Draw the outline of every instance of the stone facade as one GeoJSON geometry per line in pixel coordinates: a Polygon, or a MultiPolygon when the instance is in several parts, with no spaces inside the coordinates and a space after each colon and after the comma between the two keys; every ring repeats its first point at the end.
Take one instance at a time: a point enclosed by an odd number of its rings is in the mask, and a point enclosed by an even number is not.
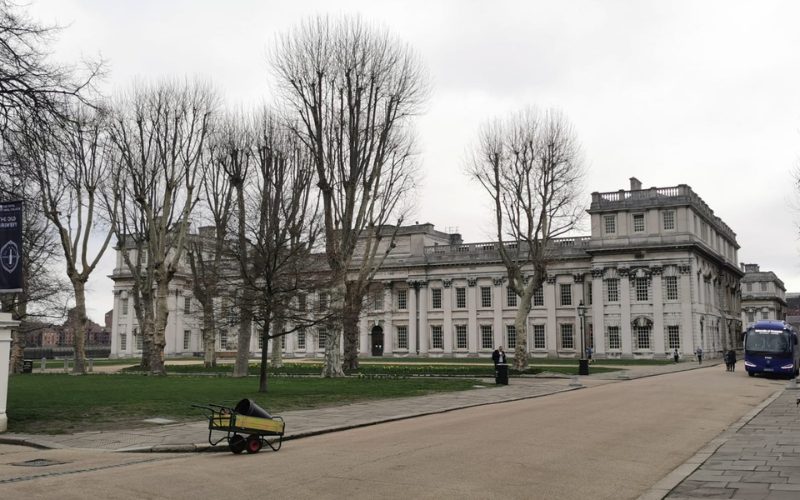
{"type": "Polygon", "coordinates": [[[742,263],[741,267],[745,274],[741,279],[742,296],[741,305],[741,319],[744,327],[758,320],[787,320],[787,305],[785,285],[772,271],[761,271],[758,264],[746,264],[742,263]]]}
{"type": "MultiPolygon", "coordinates": [[[[597,357],[664,358],[675,348],[688,356],[700,345],[710,357],[739,344],[741,330],[740,278],[744,274],[737,265],[736,234],[687,186],[643,189],[634,177],[629,190],[593,194],[590,207],[591,235],[551,241],[552,258],[544,285],[534,298],[526,332],[515,332],[514,319],[519,298],[509,291],[496,242],[463,243],[459,234],[437,231],[431,223],[398,227],[396,245],[375,278],[361,317],[360,350],[361,356],[487,357],[498,344],[512,349],[519,335],[526,335],[532,357],[580,357],[583,337],[597,357]]],[[[185,273],[172,284],[166,355],[182,355],[200,351],[199,310],[192,301],[185,273]]],[[[136,355],[135,321],[121,257],[114,272],[115,296],[113,320],[112,355],[127,356],[136,355]]],[[[288,335],[283,342],[285,357],[321,357],[324,349],[315,330],[288,335]]],[[[217,348],[225,351],[236,328],[231,328],[217,348]]],[[[315,302],[325,302],[326,292],[321,290],[315,302]]],[[[250,350],[261,351],[254,337],[250,350]]]]}

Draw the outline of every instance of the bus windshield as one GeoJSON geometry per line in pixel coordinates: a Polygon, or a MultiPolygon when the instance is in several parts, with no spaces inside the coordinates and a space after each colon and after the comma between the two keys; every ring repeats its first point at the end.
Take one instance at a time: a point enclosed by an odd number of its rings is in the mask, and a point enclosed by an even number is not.
{"type": "Polygon", "coordinates": [[[791,333],[778,330],[752,330],[747,333],[745,347],[745,351],[768,353],[783,353],[792,351],[791,333]]]}

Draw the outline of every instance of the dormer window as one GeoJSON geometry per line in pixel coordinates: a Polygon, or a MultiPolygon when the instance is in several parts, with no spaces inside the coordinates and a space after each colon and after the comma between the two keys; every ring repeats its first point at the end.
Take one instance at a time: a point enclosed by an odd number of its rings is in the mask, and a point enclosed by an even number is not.
{"type": "Polygon", "coordinates": [[[604,218],[604,228],[606,234],[616,234],[616,215],[605,215],[604,218]]]}
{"type": "Polygon", "coordinates": [[[645,231],[645,225],[644,214],[633,214],[633,231],[637,233],[645,231]]]}

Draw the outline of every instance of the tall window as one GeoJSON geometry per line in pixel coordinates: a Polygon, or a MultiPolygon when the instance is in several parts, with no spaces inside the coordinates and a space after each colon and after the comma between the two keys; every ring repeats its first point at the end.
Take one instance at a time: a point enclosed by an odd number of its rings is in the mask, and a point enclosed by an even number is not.
{"type": "Polygon", "coordinates": [[[766,292],[767,290],[767,283],[765,282],[760,282],[760,288],[762,292],[766,292]]]}
{"type": "Polygon", "coordinates": [[[319,312],[325,312],[328,308],[328,294],[324,292],[319,292],[318,299],[318,308],[319,312]]]}
{"type": "Polygon", "coordinates": [[[616,215],[605,215],[604,218],[604,228],[606,234],[616,234],[616,215]]]}
{"type": "Polygon", "coordinates": [[[633,232],[645,232],[645,223],[644,214],[633,214],[633,232]]]}
{"type": "Polygon", "coordinates": [[[534,349],[545,349],[546,347],[545,329],[545,325],[541,324],[533,325],[533,345],[534,349]]]}
{"type": "Polygon", "coordinates": [[[606,302],[619,302],[619,279],[615,279],[611,279],[605,280],[606,290],[606,302]]]}
{"type": "Polygon", "coordinates": [[[567,306],[572,304],[572,293],[571,284],[560,284],[560,306],[567,306]]]}
{"type": "Polygon", "coordinates": [[[407,290],[398,290],[397,294],[398,304],[397,302],[398,308],[398,310],[406,310],[407,308],[407,290]]]}
{"type": "Polygon", "coordinates": [[[747,320],[749,323],[753,323],[755,320],[755,315],[753,311],[748,311],[747,314],[747,320]]]}
{"type": "Polygon", "coordinates": [[[120,304],[121,312],[121,316],[124,317],[128,316],[129,303],[129,299],[128,298],[124,298],[122,299],[121,300],[121,306],[120,304]]]}
{"type": "Polygon", "coordinates": [[[326,328],[322,327],[317,329],[317,333],[318,349],[324,350],[326,346],[328,334],[326,328]]]}
{"type": "Polygon", "coordinates": [[[506,287],[507,293],[507,307],[517,307],[517,295],[512,288],[508,287],[507,289],[506,287]]]}
{"type": "Polygon", "coordinates": [[[262,329],[258,329],[257,334],[258,344],[258,348],[259,350],[263,350],[263,331],[262,329]]]}
{"type": "Polygon", "coordinates": [[[635,283],[634,281],[636,300],[639,301],[649,301],[649,278],[635,278],[635,283]]]}
{"type": "Polygon", "coordinates": [[[138,330],[134,330],[133,333],[135,338],[136,344],[136,349],[140,351],[143,349],[143,336],[138,330]]]}
{"type": "Polygon", "coordinates": [[[306,311],[307,303],[307,296],[305,293],[301,293],[297,295],[298,303],[298,309],[301,313],[306,311]]]}
{"type": "Polygon", "coordinates": [[[752,284],[751,282],[747,282],[746,285],[746,291],[752,291],[752,284]]]}
{"type": "Polygon", "coordinates": [[[769,319],[769,315],[768,311],[762,311],[762,319],[765,320],[769,319]]]}
{"type": "Polygon", "coordinates": [[[673,349],[680,348],[680,330],[679,326],[673,325],[667,326],[668,339],[668,343],[669,349],[673,349]]]}
{"type": "Polygon", "coordinates": [[[432,296],[432,309],[442,309],[442,288],[431,288],[432,296]]]}
{"type": "Polygon", "coordinates": [[[306,348],[306,333],[305,328],[300,328],[297,332],[297,349],[300,350],[305,350],[306,348]]]}
{"type": "Polygon", "coordinates": [[[185,297],[184,300],[184,304],[183,313],[187,315],[191,313],[191,298],[189,297],[185,297]]]}
{"type": "Polygon", "coordinates": [[[493,334],[491,325],[480,325],[481,335],[481,347],[484,349],[491,349],[493,346],[493,334]]]}
{"type": "Polygon", "coordinates": [[[679,300],[678,289],[678,276],[666,276],[664,278],[665,296],[667,300],[679,300]]]}
{"type": "Polygon", "coordinates": [[[492,307],[492,303],[491,288],[489,287],[480,287],[481,301],[481,307],[488,308],[492,307]]]}
{"type": "Polygon", "coordinates": [[[456,294],[456,308],[462,309],[466,308],[466,289],[462,287],[462,288],[455,288],[456,294]]]}
{"type": "Polygon", "coordinates": [[[609,349],[619,350],[620,348],[621,350],[620,326],[607,326],[608,345],[609,349]]]}
{"type": "Polygon", "coordinates": [[[280,338],[280,347],[282,351],[285,351],[286,349],[286,335],[282,335],[280,338]]]}
{"type": "Polygon", "coordinates": [[[408,329],[406,325],[396,326],[397,341],[397,345],[398,349],[408,349],[408,329]]]}
{"type": "Polygon", "coordinates": [[[506,344],[509,349],[514,349],[516,346],[516,330],[515,325],[506,325],[506,344]]]}
{"type": "Polygon", "coordinates": [[[544,288],[540,287],[535,290],[534,289],[533,300],[533,305],[536,306],[544,306],[544,298],[543,289],[544,288]]]}
{"type": "Polygon", "coordinates": [[[635,337],[637,345],[633,348],[643,350],[647,350],[651,348],[651,326],[635,326],[635,337]]]}
{"type": "Polygon", "coordinates": [[[227,350],[228,340],[228,333],[226,329],[222,329],[219,336],[220,340],[220,349],[223,350],[227,350]]]}
{"type": "Polygon", "coordinates": [[[184,330],[183,334],[183,350],[186,351],[190,349],[191,331],[192,330],[184,330]]]}
{"type": "Polygon", "coordinates": [[[379,289],[373,291],[372,296],[372,311],[378,311],[382,310],[384,305],[383,302],[383,291],[379,289]]]}
{"type": "Polygon", "coordinates": [[[467,326],[465,325],[456,325],[455,329],[456,333],[456,349],[468,349],[467,326]]]}
{"type": "Polygon", "coordinates": [[[662,212],[663,222],[663,230],[671,230],[675,229],[675,210],[666,210],[662,212]]]}
{"type": "Polygon", "coordinates": [[[575,349],[574,336],[574,328],[572,324],[560,324],[561,336],[561,349],[575,349]]]}
{"type": "Polygon", "coordinates": [[[431,328],[431,347],[434,349],[443,349],[443,334],[441,325],[432,325],[431,328]]]}

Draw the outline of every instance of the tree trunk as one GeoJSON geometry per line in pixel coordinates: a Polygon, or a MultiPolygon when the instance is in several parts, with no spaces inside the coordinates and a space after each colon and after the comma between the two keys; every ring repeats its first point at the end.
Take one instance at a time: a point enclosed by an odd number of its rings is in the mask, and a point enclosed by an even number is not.
{"type": "Polygon", "coordinates": [[[344,342],[344,351],[343,370],[347,373],[358,370],[359,366],[358,358],[360,333],[359,320],[363,304],[363,297],[360,292],[360,288],[356,282],[348,282],[346,285],[346,291],[342,314],[342,327],[344,342]]]}
{"type": "Polygon", "coordinates": [[[527,319],[531,309],[531,299],[533,295],[533,287],[526,287],[523,294],[520,298],[520,302],[515,317],[516,343],[514,358],[514,369],[520,371],[524,370],[528,367],[529,361],[529,356],[527,342],[527,319]]]}
{"type": "Polygon", "coordinates": [[[165,332],[168,320],[168,284],[166,280],[159,276],[157,288],[156,303],[156,311],[152,341],[152,350],[150,358],[150,373],[154,375],[166,375],[164,363],[164,352],[166,343],[165,332]]]}
{"type": "Polygon", "coordinates": [[[345,374],[342,368],[340,349],[341,339],[341,331],[328,328],[326,331],[327,338],[325,342],[325,355],[322,376],[328,378],[343,377],[345,374]]]}
{"type": "Polygon", "coordinates": [[[259,373],[259,387],[258,392],[264,393],[268,392],[267,361],[267,351],[266,347],[270,337],[271,312],[267,309],[264,313],[264,327],[261,334],[262,338],[261,361],[259,373]]]}
{"type": "Polygon", "coordinates": [[[247,290],[246,286],[242,291],[242,299],[240,303],[240,320],[238,330],[237,355],[234,368],[233,377],[245,377],[248,375],[252,321],[252,293],[247,290]]]}
{"type": "Polygon", "coordinates": [[[282,349],[281,345],[283,340],[284,324],[283,319],[278,319],[275,326],[276,334],[272,339],[271,363],[273,367],[278,368],[283,366],[282,359],[282,349]]]}
{"type": "Polygon", "coordinates": [[[86,371],[86,361],[85,348],[87,320],[86,314],[85,291],[85,283],[78,279],[73,278],[73,288],[75,295],[75,310],[73,318],[74,323],[73,326],[74,364],[72,374],[84,374],[86,371]]]}
{"type": "Polygon", "coordinates": [[[203,328],[202,332],[204,356],[204,368],[216,367],[215,344],[215,318],[214,314],[213,303],[211,299],[209,299],[203,305],[203,328]]]}

